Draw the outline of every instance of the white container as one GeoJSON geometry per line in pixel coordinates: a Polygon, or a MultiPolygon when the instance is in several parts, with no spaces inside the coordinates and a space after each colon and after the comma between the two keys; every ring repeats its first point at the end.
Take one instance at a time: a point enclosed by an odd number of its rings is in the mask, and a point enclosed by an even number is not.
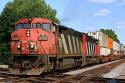
{"type": "Polygon", "coordinates": [[[99,45],[103,47],[108,47],[108,36],[102,32],[101,31],[97,31],[95,32],[89,32],[88,35],[93,37],[97,39],[98,41],[99,39],[99,45]]]}
{"type": "Polygon", "coordinates": [[[120,51],[121,47],[120,49],[120,44],[115,41],[113,41],[113,50],[116,51],[120,51]]]}
{"type": "Polygon", "coordinates": [[[122,44],[120,44],[120,51],[125,51],[124,45],[122,44]]]}
{"type": "Polygon", "coordinates": [[[104,56],[108,56],[110,54],[111,50],[107,48],[103,47],[100,47],[100,54],[102,57],[102,55],[104,56]]]}
{"type": "Polygon", "coordinates": [[[97,32],[89,32],[88,35],[93,37],[98,40],[99,40],[99,33],[97,32]]]}

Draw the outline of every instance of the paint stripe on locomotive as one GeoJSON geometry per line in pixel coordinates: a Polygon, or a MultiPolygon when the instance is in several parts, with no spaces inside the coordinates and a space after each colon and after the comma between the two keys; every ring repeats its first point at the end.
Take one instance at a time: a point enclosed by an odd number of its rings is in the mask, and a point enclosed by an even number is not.
{"type": "Polygon", "coordinates": [[[62,43],[64,47],[65,54],[69,54],[67,47],[66,41],[64,35],[65,34],[59,34],[61,35],[62,43]]]}
{"type": "Polygon", "coordinates": [[[62,44],[62,40],[60,36],[59,39],[59,53],[62,54],[63,54],[63,49],[64,49],[62,44]]]}
{"type": "Polygon", "coordinates": [[[75,39],[73,35],[72,37],[74,49],[74,53],[76,54],[76,48],[75,39]]]}
{"type": "Polygon", "coordinates": [[[79,44],[78,38],[76,36],[77,48],[77,49],[78,54],[80,50],[78,49],[80,49],[79,44]]]}
{"type": "Polygon", "coordinates": [[[71,37],[72,36],[68,35],[68,38],[70,51],[71,55],[73,52],[73,50],[71,41],[71,37]]]}

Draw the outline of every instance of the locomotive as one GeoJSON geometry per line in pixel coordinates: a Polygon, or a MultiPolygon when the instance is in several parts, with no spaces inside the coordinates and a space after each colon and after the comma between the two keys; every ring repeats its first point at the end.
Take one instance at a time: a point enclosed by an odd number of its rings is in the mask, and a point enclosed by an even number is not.
{"type": "Polygon", "coordinates": [[[61,25],[57,24],[50,20],[45,18],[23,18],[25,19],[21,19],[15,23],[15,31],[11,33],[11,54],[12,58],[10,60],[9,68],[11,73],[17,75],[40,75],[41,73],[56,70],[60,70],[68,68],[70,68],[78,66],[83,66],[89,64],[93,64],[102,62],[102,56],[100,56],[100,51],[99,40],[85,33],[81,32],[79,32],[71,28],[61,25]]]}

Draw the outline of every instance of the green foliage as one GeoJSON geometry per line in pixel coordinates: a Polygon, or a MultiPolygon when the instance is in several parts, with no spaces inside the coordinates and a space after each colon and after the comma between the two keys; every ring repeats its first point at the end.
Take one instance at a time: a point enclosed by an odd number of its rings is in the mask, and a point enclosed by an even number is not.
{"type": "Polygon", "coordinates": [[[44,0],[13,0],[13,2],[8,2],[0,15],[0,61],[3,61],[1,62],[6,63],[7,58],[5,58],[5,57],[9,56],[9,53],[6,53],[10,51],[9,45],[10,41],[10,34],[14,29],[14,25],[16,21],[22,18],[35,17],[41,17],[50,19],[54,21],[55,22],[59,23],[59,21],[56,16],[56,10],[51,8],[50,6],[46,4],[44,0]],[[6,59],[5,61],[4,58],[6,59]]]}
{"type": "Polygon", "coordinates": [[[3,64],[8,64],[8,58],[10,58],[10,51],[7,49],[9,48],[8,44],[0,44],[0,65],[3,64]]]}
{"type": "Polygon", "coordinates": [[[116,33],[111,29],[100,29],[101,31],[110,37],[115,41],[119,43],[120,43],[120,42],[118,38],[116,33]]]}

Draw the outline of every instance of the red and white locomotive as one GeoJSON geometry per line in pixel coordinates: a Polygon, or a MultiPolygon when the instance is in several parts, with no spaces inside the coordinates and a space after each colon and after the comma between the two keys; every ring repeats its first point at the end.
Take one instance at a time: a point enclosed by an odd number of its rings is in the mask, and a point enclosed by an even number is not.
{"type": "Polygon", "coordinates": [[[10,61],[9,68],[11,72],[11,73],[21,75],[40,75],[41,73],[53,70],[60,69],[64,69],[73,67],[78,66],[83,66],[88,64],[92,64],[102,62],[101,60],[100,51],[99,40],[98,40],[93,37],[89,36],[85,33],[79,32],[65,26],[59,25],[48,19],[44,18],[28,18],[24,19],[21,19],[15,23],[15,30],[11,35],[11,52],[12,58],[10,61]]]}

